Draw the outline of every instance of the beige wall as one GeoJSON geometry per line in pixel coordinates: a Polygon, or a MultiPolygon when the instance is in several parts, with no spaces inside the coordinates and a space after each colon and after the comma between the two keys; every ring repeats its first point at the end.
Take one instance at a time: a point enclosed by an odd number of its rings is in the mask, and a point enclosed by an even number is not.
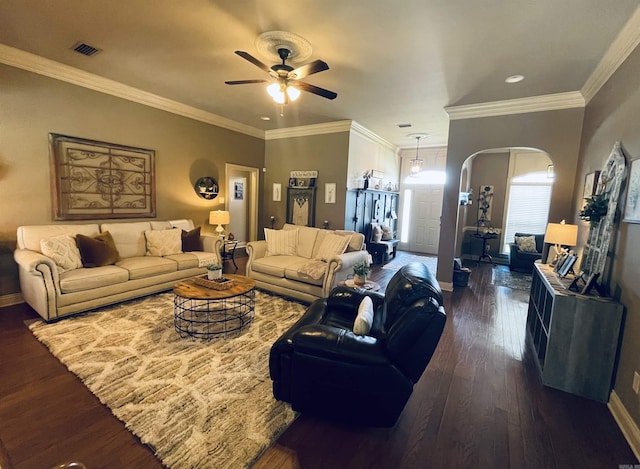
{"type": "MultiPolygon", "coordinates": [[[[579,208],[586,174],[599,169],[612,150],[615,141],[619,140],[627,157],[627,165],[632,160],[640,157],[640,128],[637,123],[640,112],[640,87],[638,79],[640,75],[640,49],[636,49],[588,105],[586,109],[580,156],[580,163],[576,177],[576,186],[573,199],[573,206],[579,208]]],[[[640,370],[640,276],[640,225],[621,222],[618,226],[615,239],[611,242],[615,248],[610,269],[612,273],[609,283],[612,293],[626,306],[626,315],[621,352],[615,383],[615,391],[634,420],[636,425],[640,426],[640,398],[632,390],[633,373],[640,370]]],[[[584,241],[588,229],[586,224],[581,224],[581,237],[584,241]]],[[[620,199],[619,208],[623,209],[627,193],[623,193],[620,199]]],[[[582,223],[574,213],[572,217],[575,223],[582,223]]]]}
{"type": "Polygon", "coordinates": [[[381,188],[384,189],[389,182],[399,187],[400,163],[400,156],[396,154],[395,148],[383,144],[367,137],[358,132],[352,130],[350,134],[349,148],[348,157],[349,155],[348,168],[348,179],[347,184],[349,188],[356,188],[355,180],[361,179],[364,173],[371,170],[375,170],[384,174],[382,181],[381,188]]]}
{"type": "Polygon", "coordinates": [[[483,150],[518,147],[538,149],[547,153],[554,163],[555,174],[558,183],[554,184],[549,219],[573,219],[572,207],[575,173],[577,165],[584,109],[570,109],[505,116],[458,120],[451,121],[447,157],[447,181],[444,194],[440,242],[438,258],[437,278],[443,282],[451,282],[453,270],[452,260],[456,251],[456,239],[461,168],[467,158],[483,150]]]}
{"type": "MultiPolygon", "coordinates": [[[[264,209],[261,223],[268,227],[270,215],[276,216],[275,228],[279,228],[286,222],[287,198],[287,188],[290,170],[317,170],[316,193],[315,226],[321,227],[324,220],[328,221],[331,229],[344,229],[344,215],[346,195],[346,181],[349,141],[349,131],[337,133],[267,140],[265,152],[265,165],[267,169],[262,195],[264,209]],[[336,183],[336,204],[325,204],[325,183],[336,183]],[[273,202],[272,197],[272,183],[280,183],[282,187],[281,202],[273,202]]],[[[257,236],[263,239],[262,229],[257,236]]]]}
{"type": "Polygon", "coordinates": [[[209,201],[199,198],[193,190],[193,183],[201,176],[217,177],[223,188],[226,162],[261,168],[264,164],[264,141],[217,127],[4,65],[0,65],[0,295],[19,292],[16,269],[12,256],[15,247],[16,229],[19,225],[52,223],[48,138],[50,132],[107,142],[153,149],[156,153],[157,219],[190,218],[208,232],[208,211],[222,207],[218,200],[209,201]]]}

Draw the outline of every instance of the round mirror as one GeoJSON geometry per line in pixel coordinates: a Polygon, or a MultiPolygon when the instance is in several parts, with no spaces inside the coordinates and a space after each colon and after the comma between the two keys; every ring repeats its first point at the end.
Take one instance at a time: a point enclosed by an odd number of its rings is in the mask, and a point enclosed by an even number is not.
{"type": "Polygon", "coordinates": [[[202,177],[197,180],[194,186],[196,193],[201,197],[208,200],[211,200],[217,197],[218,193],[218,183],[214,178],[210,177],[202,177]]]}

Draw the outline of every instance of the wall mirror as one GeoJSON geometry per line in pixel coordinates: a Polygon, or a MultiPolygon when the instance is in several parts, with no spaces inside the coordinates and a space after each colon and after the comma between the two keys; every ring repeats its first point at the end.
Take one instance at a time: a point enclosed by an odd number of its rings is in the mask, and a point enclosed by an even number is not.
{"type": "Polygon", "coordinates": [[[197,194],[202,198],[209,200],[215,199],[218,195],[219,189],[217,181],[213,178],[208,176],[199,178],[194,185],[194,188],[197,194]]]}

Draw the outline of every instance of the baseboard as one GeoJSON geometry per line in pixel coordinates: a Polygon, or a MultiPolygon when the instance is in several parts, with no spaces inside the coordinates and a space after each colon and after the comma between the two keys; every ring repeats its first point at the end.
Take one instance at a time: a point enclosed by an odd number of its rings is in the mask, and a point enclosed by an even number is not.
{"type": "Polygon", "coordinates": [[[640,430],[617,395],[615,391],[612,391],[608,405],[608,407],[636,457],[640,460],[640,430]]]}
{"type": "Polygon", "coordinates": [[[451,282],[446,282],[438,281],[438,282],[440,286],[441,290],[450,292],[453,291],[453,283],[451,282]]]}
{"type": "Polygon", "coordinates": [[[24,300],[21,293],[12,293],[14,294],[2,295],[0,297],[0,307],[5,307],[14,305],[22,303],[24,303],[24,300]]]}

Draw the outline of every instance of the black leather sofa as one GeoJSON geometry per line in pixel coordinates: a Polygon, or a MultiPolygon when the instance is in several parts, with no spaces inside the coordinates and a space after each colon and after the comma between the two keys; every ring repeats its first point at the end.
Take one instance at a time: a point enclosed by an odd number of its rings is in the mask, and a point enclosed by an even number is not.
{"type": "Polygon", "coordinates": [[[270,354],[270,375],[273,382],[273,392],[276,399],[291,403],[293,410],[356,425],[377,426],[394,426],[413,390],[413,386],[420,378],[431,358],[440,339],[446,320],[441,290],[434,276],[424,264],[412,263],[403,267],[392,277],[386,289],[386,295],[345,287],[335,287],[328,298],[316,300],[299,320],[273,344],[270,354]],[[368,335],[358,336],[352,330],[358,307],[365,295],[371,297],[374,307],[373,325],[368,335]]]}
{"type": "Polygon", "coordinates": [[[513,237],[534,236],[536,245],[536,252],[524,252],[519,249],[516,242],[509,243],[510,250],[509,261],[509,267],[511,271],[520,271],[530,273],[533,271],[533,265],[537,259],[541,259],[544,245],[544,234],[532,234],[516,232],[513,237]]]}

